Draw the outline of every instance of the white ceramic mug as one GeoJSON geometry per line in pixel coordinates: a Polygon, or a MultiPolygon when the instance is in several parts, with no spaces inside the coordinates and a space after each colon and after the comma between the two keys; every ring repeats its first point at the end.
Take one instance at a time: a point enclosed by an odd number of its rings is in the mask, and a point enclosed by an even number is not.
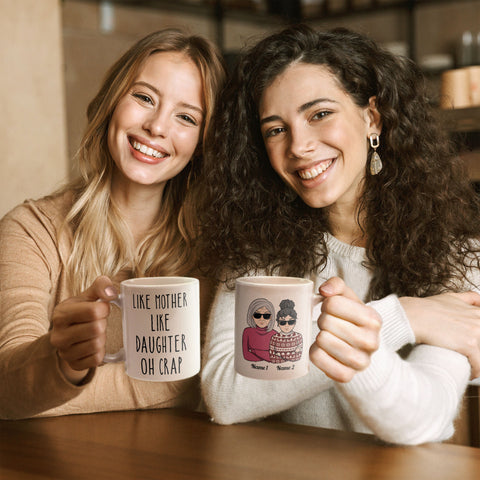
{"type": "Polygon", "coordinates": [[[240,277],[236,282],[235,305],[235,368],[238,373],[248,377],[260,379],[289,379],[305,375],[309,368],[309,349],[311,341],[312,315],[314,306],[322,301],[323,297],[313,292],[313,281],[304,278],[273,276],[240,277]]]}
{"type": "Polygon", "coordinates": [[[187,277],[149,277],[125,280],[120,284],[121,292],[118,299],[112,302],[122,309],[123,347],[119,352],[105,355],[105,363],[125,361],[126,373],[132,378],[150,381],[168,381],[179,380],[191,377],[200,371],[200,324],[199,283],[198,279],[187,277]]]}

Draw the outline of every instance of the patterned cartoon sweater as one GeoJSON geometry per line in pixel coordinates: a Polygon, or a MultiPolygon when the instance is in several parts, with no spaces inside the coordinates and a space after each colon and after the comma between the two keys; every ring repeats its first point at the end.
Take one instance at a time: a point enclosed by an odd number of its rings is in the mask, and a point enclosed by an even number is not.
{"type": "Polygon", "coordinates": [[[303,347],[303,338],[301,334],[297,332],[292,331],[288,333],[278,332],[273,335],[270,341],[270,361],[273,363],[283,363],[289,361],[295,362],[301,359],[303,347]]]}

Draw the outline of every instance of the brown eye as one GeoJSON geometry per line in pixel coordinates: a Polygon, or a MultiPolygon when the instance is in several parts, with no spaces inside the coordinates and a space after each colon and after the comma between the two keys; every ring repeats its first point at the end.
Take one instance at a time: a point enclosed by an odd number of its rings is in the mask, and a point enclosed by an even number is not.
{"type": "Polygon", "coordinates": [[[140,100],[145,103],[153,104],[153,100],[147,95],[139,93],[133,93],[132,95],[136,98],[140,100]]]}
{"type": "Polygon", "coordinates": [[[189,115],[185,114],[182,114],[178,117],[185,121],[192,124],[192,125],[197,126],[198,124],[196,120],[189,115]]]}
{"type": "Polygon", "coordinates": [[[322,110],[324,111],[321,111],[316,113],[312,116],[312,120],[319,120],[323,118],[324,118],[332,113],[333,112],[322,110]]]}
{"type": "Polygon", "coordinates": [[[285,129],[280,127],[276,127],[266,131],[265,136],[267,138],[274,137],[285,131],[285,129]]]}

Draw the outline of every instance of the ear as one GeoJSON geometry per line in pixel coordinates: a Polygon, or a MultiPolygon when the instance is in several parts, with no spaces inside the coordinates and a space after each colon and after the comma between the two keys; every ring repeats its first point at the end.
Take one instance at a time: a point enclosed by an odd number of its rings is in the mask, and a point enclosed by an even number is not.
{"type": "Polygon", "coordinates": [[[382,128],[382,121],[381,116],[377,109],[376,104],[376,96],[369,97],[369,103],[366,109],[366,113],[368,130],[369,134],[372,133],[376,133],[380,135],[382,128]]]}

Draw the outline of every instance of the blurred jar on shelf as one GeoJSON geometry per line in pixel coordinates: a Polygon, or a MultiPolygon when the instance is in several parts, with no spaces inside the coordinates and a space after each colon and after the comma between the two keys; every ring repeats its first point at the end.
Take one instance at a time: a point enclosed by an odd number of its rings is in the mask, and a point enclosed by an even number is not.
{"type": "Polygon", "coordinates": [[[474,66],[464,67],[445,71],[442,75],[440,104],[443,109],[454,109],[480,106],[480,64],[474,66]]]}

